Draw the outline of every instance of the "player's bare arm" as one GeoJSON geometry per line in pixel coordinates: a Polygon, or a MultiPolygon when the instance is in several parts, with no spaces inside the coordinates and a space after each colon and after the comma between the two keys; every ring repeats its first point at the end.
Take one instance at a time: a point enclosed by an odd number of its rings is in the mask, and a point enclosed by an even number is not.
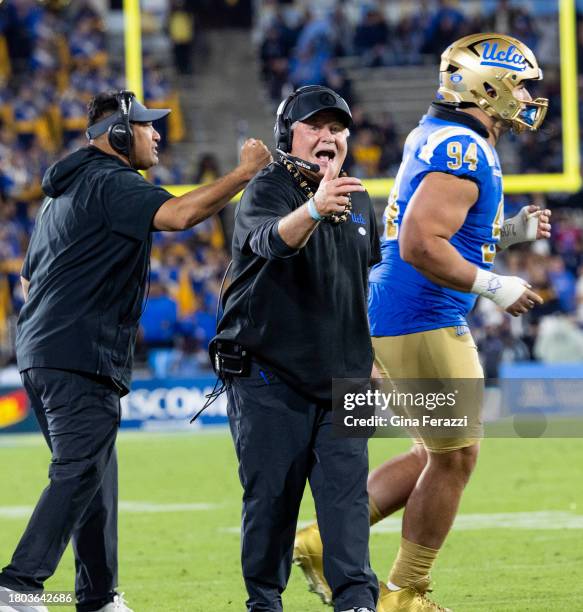
{"type": "Polygon", "coordinates": [[[442,286],[466,292],[470,291],[476,275],[476,266],[467,261],[449,242],[451,238],[462,226],[470,209],[477,201],[479,193],[477,185],[472,181],[463,179],[444,173],[433,172],[428,174],[422,181],[408,205],[402,223],[399,243],[401,257],[434,282],[442,286]]]}
{"type": "Polygon", "coordinates": [[[249,181],[259,170],[272,161],[271,154],[261,140],[249,139],[244,144],[241,150],[241,160],[238,166],[231,172],[208,185],[202,186],[179,197],[171,198],[163,204],[154,216],[153,225],[158,230],[174,231],[187,229],[201,222],[220,211],[249,181]]]}
{"type": "MultiPolygon", "coordinates": [[[[409,204],[402,223],[400,242],[401,257],[432,281],[442,286],[461,291],[478,293],[492,300],[515,317],[525,313],[537,304],[542,304],[542,298],[532,291],[523,280],[517,277],[504,277],[482,270],[462,257],[449,241],[454,234],[461,228],[470,209],[476,203],[479,192],[475,182],[444,173],[429,173],[423,180],[409,204]]],[[[546,227],[541,231],[549,231],[546,227]]]]}

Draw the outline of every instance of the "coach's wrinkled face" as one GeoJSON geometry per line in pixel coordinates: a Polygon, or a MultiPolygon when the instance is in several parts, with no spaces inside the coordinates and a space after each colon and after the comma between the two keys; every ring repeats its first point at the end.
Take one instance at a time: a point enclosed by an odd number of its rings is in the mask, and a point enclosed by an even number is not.
{"type": "Polygon", "coordinates": [[[349,131],[345,124],[340,120],[338,113],[332,110],[324,110],[316,113],[304,121],[296,122],[292,127],[293,133],[291,155],[320,166],[318,176],[323,177],[327,167],[330,163],[334,163],[339,170],[347,155],[347,139],[349,135],[349,131]]]}
{"type": "Polygon", "coordinates": [[[140,123],[142,122],[132,122],[133,142],[133,167],[139,170],[146,170],[158,163],[158,144],[161,140],[161,136],[154,128],[152,122],[140,123]]]}

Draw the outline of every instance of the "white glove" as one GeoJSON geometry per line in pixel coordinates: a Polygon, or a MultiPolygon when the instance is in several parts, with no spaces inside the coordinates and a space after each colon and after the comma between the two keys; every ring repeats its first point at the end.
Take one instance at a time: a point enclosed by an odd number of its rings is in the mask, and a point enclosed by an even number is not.
{"type": "Polygon", "coordinates": [[[501,229],[501,236],[498,245],[499,249],[505,249],[514,244],[522,242],[527,242],[536,240],[539,221],[539,217],[542,211],[538,210],[529,213],[529,206],[524,206],[517,215],[505,221],[501,229]]]}
{"type": "Polygon", "coordinates": [[[529,286],[527,282],[519,277],[513,276],[503,276],[478,268],[476,278],[472,287],[471,292],[487,298],[491,300],[503,309],[507,308],[519,299],[519,298],[529,286]]]}

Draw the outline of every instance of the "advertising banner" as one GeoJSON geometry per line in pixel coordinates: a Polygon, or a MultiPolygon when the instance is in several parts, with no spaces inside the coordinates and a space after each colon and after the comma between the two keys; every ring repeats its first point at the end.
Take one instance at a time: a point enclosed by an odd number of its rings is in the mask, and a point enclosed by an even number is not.
{"type": "Polygon", "coordinates": [[[214,376],[187,379],[153,379],[133,382],[130,394],[122,399],[122,428],[150,430],[180,429],[189,430],[195,427],[203,427],[211,425],[227,425],[226,400],[226,393],[221,394],[197,419],[193,425],[189,423],[190,419],[203,407],[206,401],[205,396],[213,392],[216,380],[214,376]]]}
{"type": "MultiPolygon", "coordinates": [[[[163,430],[191,430],[197,428],[227,424],[226,407],[226,394],[222,394],[190,425],[190,419],[202,408],[206,401],[205,396],[212,392],[215,387],[216,377],[209,376],[186,379],[154,379],[133,381],[130,393],[122,399],[122,429],[163,430]]],[[[12,386],[0,386],[0,433],[23,433],[40,431],[34,413],[30,406],[26,393],[22,387],[12,386]]]]}

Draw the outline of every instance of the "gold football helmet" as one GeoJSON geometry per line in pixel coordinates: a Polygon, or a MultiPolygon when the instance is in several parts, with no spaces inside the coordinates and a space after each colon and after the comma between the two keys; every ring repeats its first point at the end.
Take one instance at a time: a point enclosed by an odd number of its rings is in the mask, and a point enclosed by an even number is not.
{"type": "Polygon", "coordinates": [[[485,33],[466,36],[452,43],[441,55],[439,99],[445,102],[456,103],[470,103],[476,105],[490,116],[509,124],[516,133],[526,129],[537,130],[544,120],[548,107],[548,98],[539,98],[529,101],[520,100],[515,94],[515,88],[525,81],[542,79],[542,72],[532,51],[518,39],[503,34],[485,33]]]}

